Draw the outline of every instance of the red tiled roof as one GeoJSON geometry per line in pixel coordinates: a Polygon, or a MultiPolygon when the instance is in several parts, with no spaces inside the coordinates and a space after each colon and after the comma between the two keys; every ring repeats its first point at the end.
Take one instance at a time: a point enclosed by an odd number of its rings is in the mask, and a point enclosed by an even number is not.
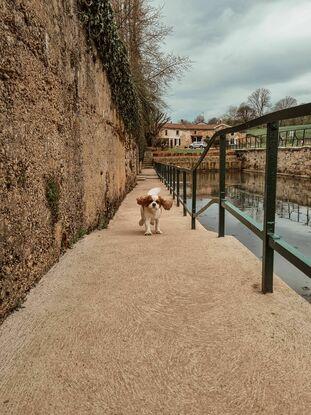
{"type": "MultiPolygon", "coordinates": [[[[187,130],[215,130],[220,125],[218,124],[202,124],[204,123],[196,124],[190,124],[170,123],[166,123],[163,127],[162,129],[187,130]]],[[[219,124],[222,125],[227,126],[224,124],[219,124]]]]}

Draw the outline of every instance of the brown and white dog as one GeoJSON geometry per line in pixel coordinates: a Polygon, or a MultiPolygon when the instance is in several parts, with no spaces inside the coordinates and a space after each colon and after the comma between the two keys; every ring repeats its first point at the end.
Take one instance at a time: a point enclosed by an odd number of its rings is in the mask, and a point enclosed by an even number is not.
{"type": "Polygon", "coordinates": [[[159,226],[159,221],[162,211],[162,207],[166,210],[170,210],[172,206],[173,202],[172,200],[166,200],[159,196],[160,188],[154,188],[149,191],[147,196],[137,198],[137,202],[141,207],[141,218],[138,225],[142,226],[145,225],[145,235],[152,235],[151,229],[151,225],[155,225],[155,234],[161,234],[162,232],[159,226]]]}

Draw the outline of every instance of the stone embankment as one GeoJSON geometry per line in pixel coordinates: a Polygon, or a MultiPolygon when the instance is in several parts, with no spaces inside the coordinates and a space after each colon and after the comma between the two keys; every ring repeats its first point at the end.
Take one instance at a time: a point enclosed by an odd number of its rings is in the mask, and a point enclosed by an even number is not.
{"type": "MultiPolygon", "coordinates": [[[[284,148],[280,147],[278,154],[278,173],[282,174],[299,176],[311,178],[311,147],[298,147],[284,148]]],[[[265,168],[265,149],[246,149],[242,150],[237,150],[236,153],[241,162],[242,169],[244,170],[259,171],[264,172],[265,168]]]]}
{"type": "MultiPolygon", "coordinates": [[[[280,147],[278,159],[278,174],[292,175],[304,177],[311,177],[311,147],[284,148],[280,147]]],[[[227,170],[245,170],[263,172],[265,171],[265,149],[244,149],[240,150],[227,150],[227,170]]],[[[155,162],[176,164],[181,167],[190,168],[194,166],[199,158],[198,154],[185,154],[160,151],[154,151],[153,155],[155,162]]],[[[219,153],[217,149],[211,149],[199,168],[203,170],[219,170],[219,153]]]]}
{"type": "MultiPolygon", "coordinates": [[[[196,164],[199,159],[200,155],[198,154],[184,154],[168,152],[161,152],[155,151],[153,154],[154,160],[155,162],[173,164],[186,168],[192,168],[196,164]]],[[[219,153],[218,149],[211,149],[205,159],[200,165],[199,169],[204,170],[219,170],[219,153]]],[[[242,164],[241,160],[237,157],[234,150],[227,150],[227,157],[226,161],[228,170],[241,170],[242,164]]]]}

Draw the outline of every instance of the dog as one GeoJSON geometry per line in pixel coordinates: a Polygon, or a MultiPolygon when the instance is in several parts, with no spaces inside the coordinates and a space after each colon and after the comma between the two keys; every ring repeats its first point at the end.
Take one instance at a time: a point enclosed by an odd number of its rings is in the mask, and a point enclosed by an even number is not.
{"type": "Polygon", "coordinates": [[[155,234],[162,234],[162,231],[160,230],[159,223],[160,217],[162,213],[162,207],[166,210],[170,210],[172,206],[173,202],[172,200],[166,200],[159,196],[161,188],[154,188],[149,191],[147,196],[137,198],[137,204],[140,205],[141,217],[139,224],[141,226],[145,225],[145,235],[147,236],[152,235],[151,229],[151,225],[155,225],[155,234]]]}

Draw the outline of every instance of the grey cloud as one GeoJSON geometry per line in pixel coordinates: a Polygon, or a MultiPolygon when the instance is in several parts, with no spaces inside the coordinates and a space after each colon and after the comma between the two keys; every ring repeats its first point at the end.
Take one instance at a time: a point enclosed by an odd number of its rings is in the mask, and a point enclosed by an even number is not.
{"type": "MultiPolygon", "coordinates": [[[[180,82],[175,82],[167,93],[167,101],[171,109],[171,118],[191,118],[203,110],[207,117],[222,114],[231,105],[236,105],[246,99],[253,89],[261,86],[270,88],[274,101],[288,94],[292,94],[300,101],[311,100],[308,74],[311,69],[311,28],[309,22],[311,18],[311,3],[307,0],[275,0],[271,1],[223,0],[189,0],[185,3],[178,0],[166,0],[163,11],[165,22],[173,27],[174,32],[165,46],[166,51],[172,50],[176,53],[189,56],[193,62],[193,66],[180,82]]],[[[153,0],[156,5],[163,2],[153,0]]]]}

